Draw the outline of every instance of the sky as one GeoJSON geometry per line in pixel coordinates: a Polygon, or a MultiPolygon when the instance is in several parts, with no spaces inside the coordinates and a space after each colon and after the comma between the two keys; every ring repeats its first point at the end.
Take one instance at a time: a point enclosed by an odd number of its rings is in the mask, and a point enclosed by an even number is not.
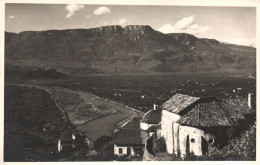
{"type": "Polygon", "coordinates": [[[141,6],[127,5],[99,5],[53,4],[6,4],[5,13],[5,31],[17,33],[23,31],[37,31],[59,29],[74,29],[79,28],[84,29],[103,26],[114,25],[120,25],[123,27],[127,25],[149,25],[154,29],[163,33],[177,33],[182,32],[192,34],[200,38],[209,38],[216,39],[220,41],[243,45],[250,45],[255,46],[256,38],[256,7],[221,7],[177,6],[153,6],[145,5],[141,6]]]}

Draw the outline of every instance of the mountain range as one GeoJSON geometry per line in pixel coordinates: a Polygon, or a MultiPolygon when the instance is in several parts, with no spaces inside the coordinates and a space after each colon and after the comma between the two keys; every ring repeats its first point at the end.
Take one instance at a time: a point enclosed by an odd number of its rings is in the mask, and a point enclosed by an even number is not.
{"type": "Polygon", "coordinates": [[[155,30],[149,26],[137,25],[130,25],[123,27],[115,25],[116,26],[105,26],[96,28],[86,29],[51,30],[43,31],[28,31],[16,33],[5,32],[5,64],[23,67],[42,68],[49,68],[72,75],[83,75],[97,73],[112,74],[123,73],[138,73],[171,72],[244,72],[256,72],[256,49],[252,47],[222,43],[214,39],[198,38],[193,35],[184,33],[178,33],[164,34],[155,30]]]}

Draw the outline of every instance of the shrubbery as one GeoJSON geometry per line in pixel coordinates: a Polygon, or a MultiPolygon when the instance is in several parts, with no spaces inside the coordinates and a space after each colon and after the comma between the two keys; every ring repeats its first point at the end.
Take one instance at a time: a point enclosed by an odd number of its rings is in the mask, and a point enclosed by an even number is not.
{"type": "Polygon", "coordinates": [[[164,138],[162,137],[157,139],[155,138],[154,137],[153,146],[153,150],[155,153],[162,152],[166,152],[166,142],[164,138]]]}
{"type": "Polygon", "coordinates": [[[104,136],[99,137],[94,143],[95,150],[97,151],[98,155],[97,154],[98,158],[96,159],[100,160],[105,161],[113,160],[113,153],[114,148],[111,137],[107,136],[104,135],[104,136]]]}
{"type": "Polygon", "coordinates": [[[209,151],[209,157],[212,157],[213,159],[220,160],[256,160],[256,122],[254,122],[253,126],[252,124],[249,130],[244,131],[240,137],[237,137],[233,139],[230,139],[227,146],[226,146],[222,149],[221,150],[209,151]]]}

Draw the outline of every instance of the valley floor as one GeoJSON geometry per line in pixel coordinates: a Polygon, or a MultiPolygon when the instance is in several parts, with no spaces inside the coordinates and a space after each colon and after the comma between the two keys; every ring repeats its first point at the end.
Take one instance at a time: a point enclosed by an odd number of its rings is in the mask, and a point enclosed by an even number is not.
{"type": "Polygon", "coordinates": [[[81,132],[92,141],[94,141],[99,137],[104,135],[108,136],[112,136],[113,131],[115,128],[121,121],[134,116],[142,116],[144,112],[141,112],[108,100],[107,99],[103,99],[89,93],[80,91],[57,87],[52,87],[33,85],[24,85],[20,84],[19,86],[36,87],[34,88],[42,89],[50,93],[55,102],[61,107],[68,119],[71,124],[76,126],[76,130],[81,132]]]}

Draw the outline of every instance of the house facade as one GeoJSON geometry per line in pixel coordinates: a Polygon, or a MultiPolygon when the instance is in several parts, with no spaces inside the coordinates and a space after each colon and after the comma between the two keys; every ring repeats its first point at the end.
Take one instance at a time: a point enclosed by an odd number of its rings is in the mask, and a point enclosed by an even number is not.
{"type": "Polygon", "coordinates": [[[201,155],[200,154],[201,152],[197,144],[200,142],[199,135],[197,135],[197,133],[201,134],[202,132],[195,128],[194,128],[187,126],[183,126],[177,123],[177,122],[181,117],[181,113],[187,107],[199,100],[199,98],[185,95],[177,94],[170,99],[162,105],[161,127],[161,133],[164,138],[165,138],[166,142],[167,152],[170,154],[176,154],[185,152],[189,146],[189,150],[195,151],[194,155],[195,154],[201,155]],[[190,144],[188,136],[193,138],[192,142],[190,144]]]}
{"type": "Polygon", "coordinates": [[[130,157],[137,156],[135,157],[142,156],[144,144],[144,142],[142,138],[142,133],[140,127],[140,119],[136,118],[132,118],[124,124],[123,124],[121,128],[115,131],[112,138],[114,146],[114,156],[115,160],[117,157],[130,157]]]}
{"type": "Polygon", "coordinates": [[[142,154],[142,150],[141,146],[136,146],[136,147],[129,145],[130,146],[118,145],[114,144],[114,156],[128,156],[126,157],[131,156],[141,156],[142,154]]]}
{"type": "Polygon", "coordinates": [[[161,135],[165,138],[167,150],[168,153],[183,157],[189,153],[193,153],[194,155],[199,156],[206,154],[210,146],[223,146],[227,142],[228,136],[227,132],[230,128],[234,128],[238,126],[239,122],[245,118],[244,115],[249,113],[253,113],[252,108],[247,105],[251,105],[251,99],[250,95],[248,100],[240,98],[238,99],[232,99],[218,100],[214,98],[203,98],[188,96],[189,95],[176,94],[170,99],[161,106],[162,111],[161,120],[161,135]]]}
{"type": "Polygon", "coordinates": [[[135,118],[128,121],[118,130],[113,134],[114,150],[114,156],[138,156],[142,155],[144,145],[147,139],[155,134],[157,138],[163,137],[166,142],[166,149],[169,154],[173,154],[177,156],[184,157],[190,153],[192,153],[197,156],[201,156],[209,152],[210,147],[215,147],[220,148],[226,145],[227,141],[236,129],[240,127],[240,123],[245,120],[246,116],[251,114],[255,115],[255,109],[251,102],[252,101],[251,94],[248,95],[248,99],[242,98],[217,100],[217,99],[212,97],[204,98],[196,97],[180,94],[176,94],[162,105],[160,109],[156,106],[145,114],[141,119],[135,118]]]}

